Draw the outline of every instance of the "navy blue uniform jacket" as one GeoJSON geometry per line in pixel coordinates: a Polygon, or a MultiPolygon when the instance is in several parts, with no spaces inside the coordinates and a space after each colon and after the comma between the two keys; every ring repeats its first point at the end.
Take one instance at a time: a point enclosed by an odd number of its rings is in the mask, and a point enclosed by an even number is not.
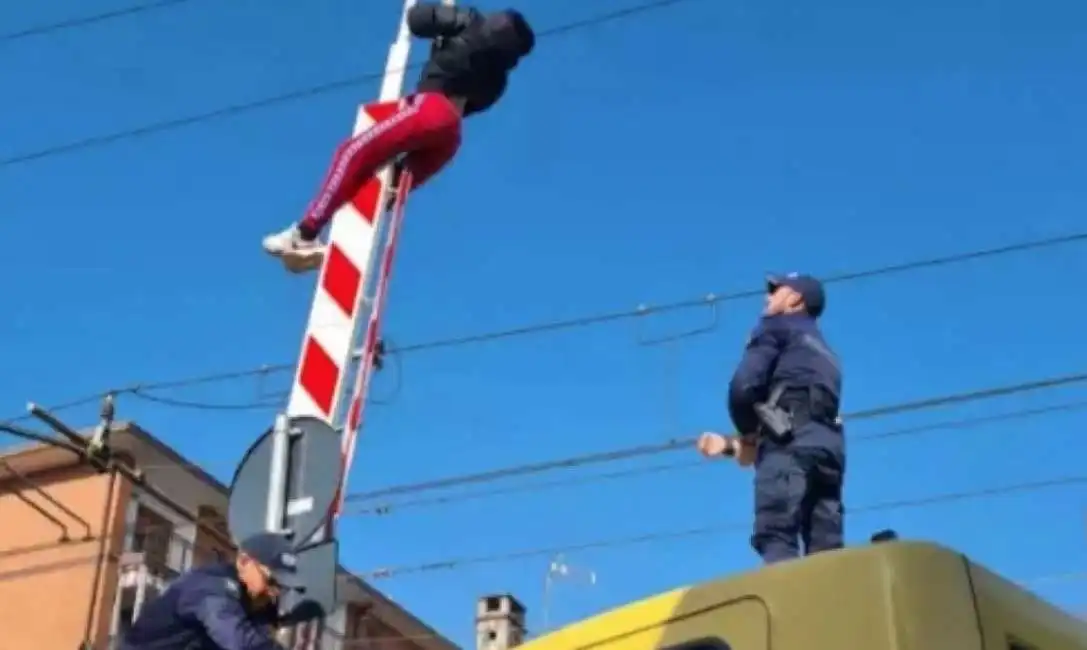
{"type": "Polygon", "coordinates": [[[753,434],[758,430],[760,422],[753,408],[755,404],[766,401],[773,386],[783,384],[788,388],[821,388],[838,402],[841,396],[842,380],[839,362],[820,332],[814,319],[804,313],[763,317],[753,332],[729,386],[729,413],[735,427],[742,434],[753,434]]]}
{"type": "Polygon", "coordinates": [[[248,598],[243,587],[238,581],[235,566],[223,564],[197,569],[184,574],[175,580],[160,597],[145,604],[132,627],[124,637],[119,650],[283,650],[273,639],[271,625],[278,623],[276,608],[270,607],[255,613],[248,611],[248,598]]]}
{"type": "Polygon", "coordinates": [[[417,87],[418,92],[436,92],[465,99],[464,116],[484,111],[496,103],[505,92],[509,72],[534,48],[535,34],[520,13],[509,11],[486,15],[474,9],[425,2],[412,6],[407,17],[408,28],[414,36],[435,41],[430,56],[422,71],[417,87]]]}

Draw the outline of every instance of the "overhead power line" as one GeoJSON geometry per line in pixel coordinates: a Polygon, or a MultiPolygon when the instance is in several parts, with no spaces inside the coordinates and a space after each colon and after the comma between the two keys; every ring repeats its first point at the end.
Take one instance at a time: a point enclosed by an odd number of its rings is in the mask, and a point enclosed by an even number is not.
{"type": "MultiPolygon", "coordinates": [[[[397,495],[417,493],[458,486],[491,482],[508,478],[535,475],[561,469],[568,469],[642,457],[653,456],[682,449],[690,449],[698,438],[691,436],[653,444],[641,445],[548,461],[529,463],[483,472],[448,477],[421,482],[399,485],[346,495],[345,502],[353,502],[397,495]]],[[[1087,382],[1087,373],[1078,373],[1007,385],[877,407],[844,415],[843,420],[847,423],[930,409],[1055,388],[1087,382]]]]}
{"type": "MultiPolygon", "coordinates": [[[[462,557],[417,564],[375,569],[358,575],[371,579],[383,579],[417,573],[458,569],[468,566],[518,561],[542,557],[552,557],[560,553],[569,553],[593,550],[605,550],[650,543],[673,542],[688,538],[734,533],[749,532],[751,524],[747,522],[736,522],[727,524],[712,525],[695,528],[656,531],[634,536],[611,538],[559,546],[539,547],[492,554],[462,557]]],[[[1000,497],[1018,493],[1026,493],[1087,484],[1087,474],[1041,481],[1027,482],[968,491],[946,493],[912,499],[889,501],[851,509],[851,516],[894,510],[930,507],[953,502],[1000,497]]]]}
{"type": "MultiPolygon", "coordinates": [[[[405,353],[493,341],[519,336],[572,329],[699,307],[765,295],[765,284],[754,289],[722,294],[712,294],[699,298],[689,299],[653,306],[645,306],[637,309],[609,312],[473,335],[442,339],[395,348],[401,353],[405,353]]],[[[876,267],[864,270],[826,275],[820,278],[824,284],[836,284],[955,264],[1069,244],[1087,242],[1087,232],[1079,232],[996,247],[876,267]]]]}
{"type": "Polygon", "coordinates": [[[280,392],[249,402],[219,403],[212,403],[178,399],[154,395],[141,391],[135,391],[127,394],[139,399],[164,406],[187,409],[218,411],[258,411],[282,407],[286,403],[287,392],[280,392]]]}
{"type": "MultiPolygon", "coordinates": [[[[95,136],[48,147],[35,151],[0,159],[0,167],[6,167],[110,145],[120,142],[246,113],[270,107],[325,95],[337,91],[379,81],[386,73],[382,70],[293,90],[251,101],[222,107],[202,113],[161,121],[108,134],[95,136]]],[[[540,38],[563,34],[692,1],[688,0],[657,0],[599,14],[592,17],[564,24],[537,32],[540,38]]],[[[409,69],[417,67],[417,63],[405,67],[409,69]]]]}
{"type": "MultiPolygon", "coordinates": [[[[50,412],[57,413],[84,406],[100,403],[106,393],[95,393],[95,394],[71,400],[61,403],[49,408],[50,412]]],[[[10,423],[16,423],[31,420],[32,416],[26,413],[23,413],[3,420],[10,423]]]]}
{"type": "Polygon", "coordinates": [[[191,2],[193,0],[157,0],[152,2],[148,2],[79,17],[74,17],[6,33],[0,35],[0,42],[10,42],[36,36],[90,26],[117,19],[164,9],[191,2]]]}
{"type": "MultiPolygon", "coordinates": [[[[389,348],[389,354],[399,355],[430,350],[480,344],[518,337],[547,334],[560,331],[636,319],[658,314],[757,296],[765,291],[764,286],[754,289],[722,294],[712,294],[702,298],[682,300],[655,306],[585,315],[569,319],[544,321],[519,327],[445,338],[389,348]]],[[[59,411],[98,402],[106,394],[133,395],[174,407],[207,410],[244,410],[269,408],[269,403],[263,398],[247,404],[236,405],[170,400],[151,393],[245,379],[262,379],[294,370],[295,363],[264,364],[253,367],[159,381],[139,382],[89,395],[49,409],[59,411]]],[[[825,284],[838,284],[1019,253],[1087,242],[1087,232],[1079,232],[989,248],[823,276],[825,284]]],[[[27,418],[21,415],[9,419],[17,422],[27,418]]]]}
{"type": "MultiPolygon", "coordinates": [[[[347,515],[388,515],[404,509],[450,505],[459,502],[478,500],[514,494],[534,493],[547,490],[637,478],[679,470],[712,467],[703,459],[651,465],[616,471],[562,479],[558,479],[459,494],[387,502],[343,512],[347,515]]],[[[1087,409],[1087,400],[1036,408],[1024,409],[988,416],[939,421],[915,426],[897,428],[870,435],[849,438],[851,445],[867,442],[879,442],[943,430],[965,430],[988,424],[1024,419],[1061,412],[1071,412],[1087,409]]]]}

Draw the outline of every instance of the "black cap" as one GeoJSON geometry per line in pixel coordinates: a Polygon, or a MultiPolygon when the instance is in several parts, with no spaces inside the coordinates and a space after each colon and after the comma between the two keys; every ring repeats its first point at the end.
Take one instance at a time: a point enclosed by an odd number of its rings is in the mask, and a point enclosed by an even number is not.
{"type": "Polygon", "coordinates": [[[297,570],[297,557],[292,546],[284,536],[268,532],[256,534],[242,541],[238,549],[243,553],[270,570],[272,578],[281,586],[289,588],[295,588],[301,586],[297,570]]]}
{"type": "Polygon", "coordinates": [[[813,317],[817,318],[824,312],[826,299],[822,283],[812,276],[795,273],[791,273],[784,275],[772,275],[767,277],[767,292],[772,292],[782,286],[786,286],[798,292],[803,298],[807,313],[813,317]]]}

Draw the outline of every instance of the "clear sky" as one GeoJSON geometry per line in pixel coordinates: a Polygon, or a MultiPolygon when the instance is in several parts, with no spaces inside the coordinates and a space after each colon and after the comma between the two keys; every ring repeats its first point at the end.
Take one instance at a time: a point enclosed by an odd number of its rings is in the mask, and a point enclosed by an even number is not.
{"type": "MultiPolygon", "coordinates": [[[[412,343],[758,286],[767,270],[851,271],[1087,229],[1087,5],[1076,0],[691,1],[540,41],[499,108],[471,122],[459,160],[411,201],[392,288],[387,331],[393,343],[412,343]]],[[[0,232],[5,240],[0,405],[14,416],[28,398],[48,404],[113,386],[291,361],[297,353],[313,280],[288,276],[260,252],[260,236],[298,217],[338,140],[349,131],[356,102],[374,97],[377,84],[362,85],[105,146],[0,168],[0,232]]],[[[660,440],[728,426],[722,402],[726,381],[761,304],[754,299],[724,303],[716,330],[669,347],[643,347],[632,321],[406,355],[376,380],[374,406],[358,450],[349,488],[360,490],[660,440]]],[[[41,36],[1,41],[0,159],[382,69],[400,7],[398,0],[194,0],[176,7],[41,36]]],[[[846,411],[1086,370],[1083,246],[1073,245],[831,286],[824,329],[845,362],[846,411]]],[[[343,521],[343,561],[358,571],[750,520],[751,478],[730,465],[703,466],[343,521]]],[[[1085,414],[1074,412],[851,445],[848,497],[850,507],[1083,474],[1085,414]]],[[[852,516],[848,536],[857,542],[884,525],[954,546],[1018,580],[1087,570],[1083,486],[852,516]]],[[[741,532],[574,553],[566,559],[599,575],[595,587],[573,581],[555,587],[550,620],[560,623],[664,589],[756,566],[741,532]]],[[[457,641],[470,646],[474,598],[486,592],[511,591],[527,602],[533,629],[540,628],[546,556],[389,578],[378,585],[457,641]]],[[[246,446],[272,421],[273,409],[237,412],[169,408],[129,398],[120,400],[119,417],[136,420],[226,480],[246,446]]],[[[850,426],[851,438],[937,420],[1000,413],[1083,399],[1082,389],[1069,388],[850,426]]],[[[119,0],[3,3],[0,22],[9,31],[120,6],[119,0]]],[[[521,8],[541,30],[626,6],[632,0],[524,0],[521,8]]],[[[282,372],[261,382],[246,379],[159,394],[204,403],[245,403],[288,386],[282,372]]],[[[694,309],[645,322],[652,335],[709,323],[709,312],[694,309]]],[[[1082,581],[1038,584],[1048,598],[1087,611],[1082,581]]],[[[695,459],[693,450],[606,470],[695,459]]],[[[94,408],[70,413],[89,425],[94,408]]]]}

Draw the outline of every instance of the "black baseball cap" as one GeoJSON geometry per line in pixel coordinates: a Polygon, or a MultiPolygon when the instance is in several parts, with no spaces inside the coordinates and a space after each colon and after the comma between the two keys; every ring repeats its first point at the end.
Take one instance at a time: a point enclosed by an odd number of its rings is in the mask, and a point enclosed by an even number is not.
{"type": "Polygon", "coordinates": [[[767,277],[767,291],[771,293],[782,286],[786,286],[798,292],[803,298],[807,313],[816,319],[824,312],[826,300],[823,284],[813,276],[795,273],[790,273],[783,275],[771,275],[767,277]]]}
{"type": "Polygon", "coordinates": [[[292,546],[284,536],[268,532],[251,535],[240,543],[239,550],[243,553],[270,570],[271,576],[278,585],[288,588],[296,588],[302,586],[297,569],[297,556],[292,546]]]}

